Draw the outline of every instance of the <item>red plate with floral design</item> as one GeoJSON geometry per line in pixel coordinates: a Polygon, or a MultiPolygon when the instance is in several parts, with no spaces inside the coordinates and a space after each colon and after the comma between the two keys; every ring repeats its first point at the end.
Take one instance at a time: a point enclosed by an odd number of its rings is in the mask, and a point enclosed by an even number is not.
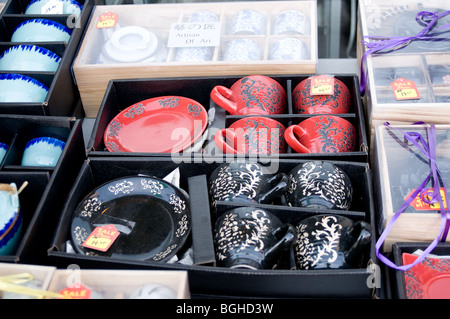
{"type": "Polygon", "coordinates": [[[113,118],[106,128],[104,134],[104,142],[107,149],[111,152],[134,152],[177,153],[186,149],[201,137],[207,126],[208,122],[208,117],[207,112],[201,104],[189,98],[177,96],[163,96],[145,100],[132,105],[125,109],[113,118]]]}
{"type": "MultiPolygon", "coordinates": [[[[426,257],[423,261],[412,267],[408,270],[404,272],[405,284],[405,293],[407,299],[450,299],[450,259],[446,258],[426,257]]],[[[402,257],[404,265],[413,263],[419,256],[407,253],[403,253],[402,257]]]]}

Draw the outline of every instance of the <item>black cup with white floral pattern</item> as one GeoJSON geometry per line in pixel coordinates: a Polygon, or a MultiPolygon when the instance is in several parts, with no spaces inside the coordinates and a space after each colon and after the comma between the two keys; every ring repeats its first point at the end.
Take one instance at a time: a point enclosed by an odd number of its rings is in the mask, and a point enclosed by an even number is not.
{"type": "Polygon", "coordinates": [[[354,221],[349,218],[338,215],[318,215],[306,218],[296,225],[297,237],[294,243],[294,250],[297,269],[305,270],[320,269],[338,269],[361,268],[368,255],[372,236],[371,228],[370,224],[364,221],[354,221]]]}
{"type": "Polygon", "coordinates": [[[352,182],[346,173],[340,168],[332,163],[324,161],[310,161],[297,166],[288,174],[289,182],[289,188],[285,194],[287,205],[295,207],[315,208],[322,209],[349,210],[352,200],[353,193],[352,182]]]}
{"type": "Polygon", "coordinates": [[[269,269],[274,268],[282,254],[287,251],[292,247],[296,233],[295,228],[290,224],[284,224],[274,215],[266,210],[252,207],[240,207],[228,211],[222,214],[216,222],[214,232],[214,239],[216,254],[216,260],[217,266],[222,267],[245,269],[269,269]]]}
{"type": "Polygon", "coordinates": [[[265,166],[256,162],[244,161],[235,161],[230,163],[224,163],[218,166],[211,175],[209,181],[211,199],[213,206],[219,201],[225,201],[251,203],[261,203],[265,204],[274,202],[281,197],[287,189],[288,185],[287,175],[283,173],[272,174],[265,166]]]}

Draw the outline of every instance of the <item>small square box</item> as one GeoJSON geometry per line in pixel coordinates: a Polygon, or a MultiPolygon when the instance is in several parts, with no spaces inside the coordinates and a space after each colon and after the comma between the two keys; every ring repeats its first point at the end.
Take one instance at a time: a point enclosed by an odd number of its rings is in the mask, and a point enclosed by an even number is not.
{"type": "MultiPolygon", "coordinates": [[[[389,38],[394,36],[403,37],[414,37],[426,27],[416,21],[417,14],[426,11],[441,13],[450,10],[448,2],[444,1],[425,1],[408,3],[396,1],[359,1],[358,40],[357,59],[361,66],[361,72],[365,72],[366,80],[364,97],[368,127],[370,127],[370,146],[373,142],[375,126],[388,121],[392,124],[407,125],[419,121],[438,124],[446,124],[450,121],[448,104],[450,93],[448,85],[450,44],[446,41],[424,41],[417,39],[410,42],[404,42],[405,46],[386,52],[368,55],[366,60],[362,60],[369,50],[362,42],[376,43],[377,39],[366,38],[371,36],[389,38]],[[400,78],[415,82],[417,93],[421,97],[404,100],[397,99],[391,83],[400,78]]],[[[450,19],[447,14],[439,20],[435,29],[449,23],[450,19]]]]}

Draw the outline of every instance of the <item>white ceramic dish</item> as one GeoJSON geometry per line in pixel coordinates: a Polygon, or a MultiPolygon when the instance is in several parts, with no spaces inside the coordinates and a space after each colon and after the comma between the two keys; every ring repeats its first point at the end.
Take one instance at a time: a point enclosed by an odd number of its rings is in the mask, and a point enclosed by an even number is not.
{"type": "Polygon", "coordinates": [[[48,93],[48,89],[45,85],[38,81],[30,77],[19,74],[8,73],[4,74],[0,74],[0,103],[33,102],[40,103],[44,102],[48,93]]]}
{"type": "Polygon", "coordinates": [[[11,42],[63,42],[68,43],[71,35],[71,30],[63,25],[54,21],[46,19],[31,19],[23,22],[19,24],[13,32],[11,39],[11,42]]]}
{"type": "Polygon", "coordinates": [[[28,5],[25,11],[25,14],[71,14],[80,15],[82,7],[81,4],[74,0],[32,0],[28,5]]]}
{"type": "Polygon", "coordinates": [[[156,35],[152,32],[139,26],[128,26],[117,29],[105,43],[100,56],[99,57],[99,63],[129,63],[155,60],[157,59],[156,54],[159,48],[159,41],[156,35]]]}
{"type": "Polygon", "coordinates": [[[17,70],[22,71],[40,71],[55,72],[60,64],[61,57],[51,51],[41,47],[33,45],[18,45],[5,50],[0,56],[0,71],[13,71],[17,70]]]}

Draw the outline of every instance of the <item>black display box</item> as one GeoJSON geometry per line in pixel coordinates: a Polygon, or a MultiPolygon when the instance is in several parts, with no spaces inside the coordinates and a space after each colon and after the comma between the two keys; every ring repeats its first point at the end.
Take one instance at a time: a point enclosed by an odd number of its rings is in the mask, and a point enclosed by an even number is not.
{"type": "Polygon", "coordinates": [[[68,192],[85,158],[85,148],[81,120],[70,117],[37,116],[27,115],[20,116],[10,115],[0,115],[0,131],[1,141],[10,146],[0,166],[0,183],[15,183],[19,188],[26,180],[28,184],[19,195],[19,199],[24,218],[21,239],[15,253],[10,256],[0,256],[0,262],[14,262],[40,264],[46,264],[47,250],[56,224],[59,218],[59,214],[68,192]],[[40,136],[50,136],[63,140],[66,144],[58,162],[55,167],[39,167],[33,166],[25,167],[20,165],[24,146],[28,140],[40,136]]]}
{"type": "MultiPolygon", "coordinates": [[[[392,255],[391,260],[398,266],[403,266],[402,255],[404,253],[408,253],[412,254],[417,250],[421,250],[423,251],[429,247],[430,243],[420,242],[401,242],[392,244],[392,255]]],[[[393,298],[400,299],[407,299],[405,288],[405,276],[404,271],[400,270],[392,270],[390,274],[390,280],[391,286],[393,293],[393,298]]],[[[434,255],[449,256],[450,254],[450,243],[438,243],[435,248],[430,253],[434,255]]]]}
{"type": "Polygon", "coordinates": [[[31,77],[46,85],[50,89],[44,102],[40,103],[22,103],[18,102],[10,103],[0,103],[0,113],[5,114],[43,115],[48,116],[74,116],[78,118],[84,117],[84,111],[81,105],[79,93],[71,72],[71,66],[92,10],[95,4],[95,0],[78,0],[83,7],[78,19],[66,14],[23,14],[30,0],[11,0],[6,3],[0,19],[0,54],[12,46],[23,44],[37,45],[48,49],[57,54],[62,58],[58,69],[54,72],[22,71],[0,71],[1,74],[10,73],[16,73],[31,77]],[[67,27],[72,30],[71,37],[67,44],[63,42],[24,42],[16,43],[10,42],[13,32],[18,25],[24,21],[37,18],[48,19],[59,23],[67,27]]]}
{"type": "MultiPolygon", "coordinates": [[[[96,118],[87,151],[89,156],[126,156],[131,154],[124,152],[109,152],[104,145],[103,136],[105,130],[112,119],[123,110],[135,103],[149,98],[168,95],[176,95],[190,98],[202,104],[206,110],[214,109],[214,121],[210,125],[202,151],[206,156],[222,157],[226,156],[219,151],[214,142],[214,133],[221,129],[230,125],[235,121],[246,116],[230,115],[223,109],[215,104],[210,98],[210,92],[217,84],[229,87],[243,76],[226,76],[220,77],[162,78],[122,80],[110,80],[105,95],[96,118]]],[[[337,115],[346,119],[353,124],[356,130],[356,147],[355,152],[337,153],[298,154],[289,147],[286,153],[271,155],[287,159],[309,159],[320,158],[330,160],[337,160],[367,162],[369,153],[362,102],[359,91],[359,83],[357,75],[333,75],[338,79],[344,82],[351,92],[351,108],[350,113],[337,115]]],[[[292,91],[298,83],[312,75],[267,75],[281,83],[287,94],[287,113],[268,116],[279,121],[287,127],[313,116],[293,114],[292,99],[292,91]]],[[[132,153],[133,156],[171,156],[171,154],[141,153],[132,153]]],[[[195,156],[202,152],[191,153],[191,156],[195,156]]]]}
{"type": "MultiPolygon", "coordinates": [[[[164,157],[89,157],[85,162],[67,198],[48,253],[50,263],[60,268],[64,268],[73,263],[83,268],[120,269],[150,269],[187,270],[189,274],[189,284],[192,295],[201,296],[264,297],[274,298],[308,297],[321,298],[370,298],[377,294],[377,286],[367,284],[374,275],[370,267],[358,269],[305,271],[292,269],[292,254],[286,253],[278,269],[264,270],[243,270],[215,267],[212,227],[215,221],[216,213],[209,204],[208,185],[208,178],[219,163],[205,161],[193,164],[190,157],[185,157],[183,161],[177,163],[164,157]],[[73,213],[79,202],[96,187],[112,179],[124,176],[142,174],[161,178],[178,168],[180,173],[180,187],[189,192],[192,217],[192,229],[189,241],[185,248],[193,248],[194,264],[186,265],[145,261],[133,261],[109,257],[81,255],[68,250],[70,239],[70,226],[73,213]]],[[[366,163],[333,161],[350,176],[355,190],[353,202],[349,211],[327,211],[345,215],[356,220],[364,220],[373,224],[373,207],[370,169],[366,163]]],[[[254,205],[267,209],[286,222],[294,222],[298,219],[324,211],[287,207],[282,202],[272,205],[254,205]]],[[[306,161],[286,159],[277,163],[279,172],[288,172],[297,165],[306,161]]],[[[233,208],[240,204],[218,202],[217,211],[233,208]]],[[[368,257],[368,262],[376,263],[373,253],[373,242],[368,257]]]]}

